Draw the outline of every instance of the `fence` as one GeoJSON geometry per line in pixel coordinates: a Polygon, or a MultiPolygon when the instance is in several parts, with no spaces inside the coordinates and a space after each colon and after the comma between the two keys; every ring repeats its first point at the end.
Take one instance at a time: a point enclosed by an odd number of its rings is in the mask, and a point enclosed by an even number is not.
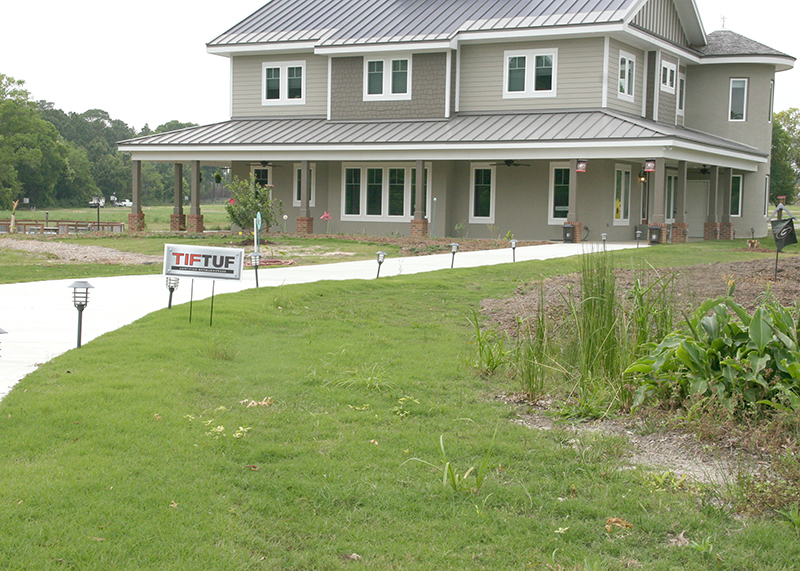
{"type": "MultiPolygon", "coordinates": [[[[21,234],[36,235],[63,235],[93,232],[98,232],[119,233],[124,232],[125,227],[124,223],[118,222],[101,222],[73,221],[51,220],[46,221],[36,220],[16,220],[15,223],[16,232],[21,234]]],[[[5,234],[10,232],[10,220],[0,220],[0,234],[5,234]]]]}

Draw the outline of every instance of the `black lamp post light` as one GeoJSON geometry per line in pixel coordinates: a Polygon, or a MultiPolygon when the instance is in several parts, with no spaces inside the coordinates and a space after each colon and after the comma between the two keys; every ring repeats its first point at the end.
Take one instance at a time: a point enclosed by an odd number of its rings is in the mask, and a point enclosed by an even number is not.
{"type": "Polygon", "coordinates": [[[83,311],[88,304],[88,289],[92,289],[94,287],[88,281],[76,281],[68,287],[73,289],[73,302],[78,311],[77,345],[78,349],[81,347],[82,329],[82,315],[83,311]]]}
{"type": "Polygon", "coordinates": [[[171,309],[173,296],[174,291],[178,288],[179,282],[179,278],[172,276],[166,276],[166,286],[169,291],[169,296],[168,309],[171,309]]]}
{"type": "Polygon", "coordinates": [[[250,254],[251,264],[254,269],[255,273],[255,277],[256,287],[259,288],[258,273],[258,269],[260,265],[261,255],[259,252],[253,252],[250,254]]]}
{"type": "Polygon", "coordinates": [[[515,262],[515,252],[517,244],[517,240],[515,239],[511,239],[510,242],[512,250],[512,262],[515,262]]]}
{"type": "Polygon", "coordinates": [[[378,268],[377,272],[376,279],[379,277],[380,273],[381,266],[385,259],[386,255],[386,253],[382,251],[378,251],[377,254],[377,258],[378,268]]]}
{"type": "Polygon", "coordinates": [[[450,246],[452,255],[451,262],[451,269],[453,269],[455,256],[458,250],[459,246],[457,243],[451,243],[450,246]]]}

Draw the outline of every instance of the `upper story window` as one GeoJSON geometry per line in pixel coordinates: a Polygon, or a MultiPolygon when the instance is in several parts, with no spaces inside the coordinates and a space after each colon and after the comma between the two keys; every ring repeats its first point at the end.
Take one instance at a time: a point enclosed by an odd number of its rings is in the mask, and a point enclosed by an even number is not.
{"type": "Polygon", "coordinates": [[[735,78],[730,80],[729,121],[746,121],[747,90],[748,82],[746,78],[735,78]]]}
{"type": "Polygon", "coordinates": [[[373,59],[364,58],[364,100],[396,100],[411,99],[411,79],[412,61],[411,57],[373,59]]]}
{"type": "Polygon", "coordinates": [[[626,100],[633,101],[634,97],[635,77],[635,56],[620,50],[619,73],[619,82],[618,97],[626,100]]]}
{"type": "Polygon", "coordinates": [[[305,104],[305,61],[295,61],[293,62],[263,62],[262,67],[262,105],[305,104]]]}
{"type": "Polygon", "coordinates": [[[536,50],[506,51],[504,55],[505,66],[503,92],[504,98],[516,98],[546,96],[556,96],[557,64],[558,49],[554,49],[536,50]]]}
{"type": "Polygon", "coordinates": [[[773,122],[774,106],[774,80],[770,80],[769,96],[768,107],[768,122],[773,122]]]}
{"type": "Polygon", "coordinates": [[[661,74],[660,87],[662,91],[674,94],[676,90],[677,74],[677,68],[676,64],[662,60],[661,67],[661,74]]]}
{"type": "Polygon", "coordinates": [[[678,82],[677,111],[678,115],[685,115],[685,100],[686,78],[685,74],[681,73],[679,75],[678,82]]]}

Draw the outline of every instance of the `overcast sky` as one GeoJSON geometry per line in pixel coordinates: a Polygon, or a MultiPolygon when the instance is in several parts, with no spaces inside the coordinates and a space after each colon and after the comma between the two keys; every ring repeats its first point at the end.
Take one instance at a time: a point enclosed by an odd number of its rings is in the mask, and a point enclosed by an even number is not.
{"type": "MultiPolygon", "coordinates": [[[[34,99],[51,101],[61,110],[79,112],[98,107],[140,131],[146,123],[152,128],[171,120],[204,124],[227,120],[230,115],[228,58],[207,54],[204,45],[259,8],[265,0],[138,0],[134,2],[110,2],[106,0],[5,0],[1,13],[3,26],[0,36],[0,73],[24,80],[34,99]]],[[[796,57],[800,57],[797,24],[800,14],[800,3],[795,0],[696,0],[707,33],[721,28],[724,15],[726,28],[796,57]]],[[[775,110],[800,107],[800,69],[777,73],[775,110]]]]}

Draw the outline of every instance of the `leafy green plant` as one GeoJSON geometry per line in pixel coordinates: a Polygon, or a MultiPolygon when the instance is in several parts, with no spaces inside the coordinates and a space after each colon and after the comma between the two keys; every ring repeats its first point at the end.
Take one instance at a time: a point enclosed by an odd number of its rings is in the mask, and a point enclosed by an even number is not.
{"type": "Polygon", "coordinates": [[[795,532],[798,538],[800,538],[800,506],[796,504],[785,510],[777,510],[777,513],[785,517],[788,522],[792,525],[795,532]]]}
{"type": "Polygon", "coordinates": [[[639,384],[633,406],[639,406],[648,399],[681,403],[690,396],[697,398],[714,396],[731,412],[736,413],[768,407],[800,411],[800,355],[798,344],[796,308],[794,313],[773,301],[766,301],[750,315],[730,297],[734,289],[731,282],[727,296],[707,301],[686,321],[688,332],[676,331],[669,334],[659,343],[647,345],[647,353],[628,368],[627,372],[637,375],[639,384]]]}
{"type": "Polygon", "coordinates": [[[474,356],[474,362],[479,371],[485,374],[490,374],[506,363],[506,359],[508,352],[505,347],[506,335],[502,332],[498,332],[494,330],[485,330],[481,328],[478,313],[476,309],[472,307],[472,318],[468,319],[474,330],[476,350],[474,356]]]}
{"type": "Polygon", "coordinates": [[[441,471],[445,489],[449,486],[453,493],[470,492],[477,495],[494,465],[490,463],[497,431],[495,430],[490,446],[479,463],[470,466],[463,474],[459,472],[448,456],[444,444],[444,434],[440,435],[439,445],[442,465],[438,466],[432,463],[419,458],[412,458],[403,463],[417,461],[441,471]]]}
{"type": "Polygon", "coordinates": [[[227,187],[232,196],[225,208],[232,223],[245,230],[252,228],[254,219],[260,211],[262,219],[262,231],[267,231],[272,226],[277,225],[278,217],[283,214],[282,202],[273,200],[270,195],[271,186],[267,185],[262,185],[252,177],[244,180],[236,178],[227,187]]]}

